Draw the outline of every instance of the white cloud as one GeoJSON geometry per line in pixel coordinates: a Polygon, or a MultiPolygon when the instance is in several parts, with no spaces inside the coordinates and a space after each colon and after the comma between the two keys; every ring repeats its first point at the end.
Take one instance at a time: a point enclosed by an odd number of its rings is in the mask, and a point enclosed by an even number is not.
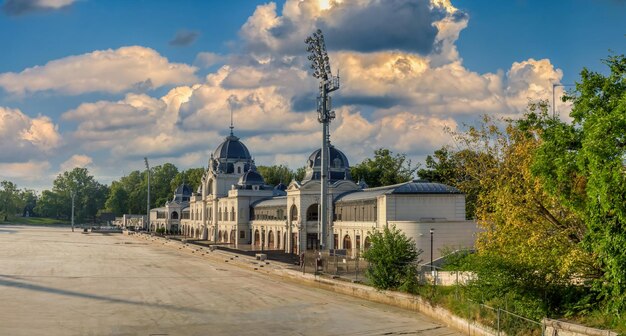
{"type": "Polygon", "coordinates": [[[67,7],[73,4],[77,0],[5,0],[2,6],[3,11],[7,14],[16,16],[28,14],[37,12],[41,12],[57,10],[67,7]]]}
{"type": "MultiPolygon", "coordinates": [[[[119,100],[84,103],[64,113],[62,120],[76,122],[76,128],[65,137],[70,147],[81,151],[62,165],[91,164],[104,176],[120,175],[120,167],[138,167],[145,155],[157,162],[174,162],[183,168],[205,165],[209,155],[227,135],[231,109],[234,116],[235,132],[248,147],[259,165],[287,163],[293,168],[302,166],[311,152],[319,146],[321,133],[315,110],[318,84],[309,72],[303,39],[320,24],[324,25],[328,45],[352,35],[338,36],[336,32],[349,21],[360,20],[353,13],[360,13],[369,18],[374,12],[392,13],[398,4],[415,5],[409,12],[416,12],[435,28],[430,35],[420,37],[421,46],[406,46],[413,37],[390,39],[396,34],[413,34],[416,28],[382,31],[390,40],[353,43],[345,48],[329,48],[333,70],[341,69],[342,88],[332,94],[337,115],[331,126],[331,142],[347,154],[353,165],[370,156],[381,146],[418,160],[451,140],[444,127],[456,130],[462,122],[475,119],[482,114],[511,117],[520,116],[525,110],[529,99],[548,99],[552,97],[552,84],[560,81],[564,74],[546,59],[531,59],[513,63],[510,68],[490,73],[477,73],[465,67],[456,47],[456,40],[469,21],[468,15],[454,8],[448,0],[404,0],[393,2],[379,0],[311,1],[287,0],[279,14],[274,3],[259,6],[240,31],[243,52],[229,55],[220,55],[209,52],[198,54],[194,64],[203,67],[224,64],[200,81],[194,78],[195,67],[170,63],[151,49],[133,46],[133,56],[121,57],[121,50],[97,52],[54,61],[40,68],[32,68],[12,76],[21,78],[23,84],[6,87],[7,74],[0,75],[0,85],[10,92],[25,93],[46,90],[74,93],[98,91],[125,92],[140,87],[137,83],[150,83],[155,86],[183,83],[160,98],[143,93],[127,93],[119,100]],[[79,76],[76,80],[57,77],[57,73],[71,63],[102,71],[102,83],[90,83],[91,75],[79,76]],[[106,53],[113,60],[103,61],[94,53],[106,53]]],[[[54,148],[54,137],[39,137],[23,135],[23,141],[44,148],[54,148]]],[[[364,25],[360,36],[374,36],[379,32],[375,26],[364,25]]],[[[41,133],[55,127],[51,122],[45,127],[33,127],[41,133]]]]}
{"type": "Polygon", "coordinates": [[[210,52],[200,52],[196,57],[194,64],[199,67],[207,68],[220,63],[224,62],[226,59],[224,56],[216,53],[210,52]]]}
{"type": "Polygon", "coordinates": [[[93,160],[90,156],[78,154],[75,154],[67,160],[60,165],[60,171],[62,172],[71,170],[75,168],[82,168],[89,167],[93,164],[93,160]]]}
{"type": "Polygon", "coordinates": [[[26,158],[34,156],[38,157],[49,153],[61,144],[61,136],[58,132],[58,127],[47,116],[39,116],[35,118],[31,118],[23,113],[18,109],[13,109],[0,107],[0,162],[17,161],[25,161],[26,158]]]}
{"type": "Polygon", "coordinates": [[[18,73],[11,72],[0,74],[0,87],[10,93],[20,95],[42,91],[53,91],[65,94],[73,95],[91,92],[102,92],[117,93],[132,90],[138,90],[142,91],[167,85],[185,84],[198,81],[194,74],[196,68],[185,64],[177,63],[171,63],[152,49],[139,46],[129,46],[114,50],[110,49],[97,51],[85,54],[67,57],[51,61],[44,65],[28,68],[18,73]]]}
{"type": "MultiPolygon", "coordinates": [[[[0,180],[8,179],[10,180],[31,181],[35,181],[47,178],[50,165],[48,161],[33,160],[24,162],[0,163],[0,180]]],[[[21,187],[18,181],[18,187],[21,187]]]]}

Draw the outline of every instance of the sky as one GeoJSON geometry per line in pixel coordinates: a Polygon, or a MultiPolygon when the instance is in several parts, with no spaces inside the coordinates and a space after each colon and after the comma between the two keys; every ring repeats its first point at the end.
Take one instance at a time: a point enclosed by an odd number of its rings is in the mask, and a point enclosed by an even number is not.
{"type": "MultiPolygon", "coordinates": [[[[554,83],[557,97],[576,82],[583,67],[606,73],[602,58],[626,53],[626,1],[608,0],[541,1],[537,0],[488,1],[484,0],[390,0],[176,1],[152,0],[0,0],[0,180],[12,180],[20,188],[49,189],[58,173],[84,166],[102,183],[108,183],[136,170],[144,169],[143,157],[148,157],[152,166],[170,162],[182,169],[205,167],[211,154],[229,132],[230,114],[232,110],[236,135],[246,144],[258,165],[285,164],[294,169],[303,166],[310,153],[320,146],[321,130],[314,108],[318,85],[309,68],[304,39],[319,27],[324,33],[333,73],[341,76],[341,88],[332,94],[337,117],[331,124],[331,141],[355,165],[381,147],[409,156],[415,164],[443,145],[454,145],[445,129],[458,130],[477,121],[481,115],[520,118],[530,100],[551,99],[554,83]]],[[[557,102],[556,110],[566,119],[568,107],[557,102]]]]}

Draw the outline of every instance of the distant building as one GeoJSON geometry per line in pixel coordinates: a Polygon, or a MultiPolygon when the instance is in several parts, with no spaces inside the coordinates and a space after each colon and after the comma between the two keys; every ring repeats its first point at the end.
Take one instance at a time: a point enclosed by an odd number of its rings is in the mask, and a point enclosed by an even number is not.
{"type": "MultiPolygon", "coordinates": [[[[212,154],[201,184],[194,194],[187,185],[180,185],[172,199],[163,207],[150,210],[151,230],[161,228],[193,238],[231,244],[235,247],[250,245],[256,249],[277,250],[294,253],[318,248],[321,150],[313,151],[306,163],[306,173],[303,181],[291,181],[288,186],[281,184],[274,186],[267,185],[256,169],[254,162],[246,146],[231,132],[212,154]]],[[[455,248],[472,248],[477,228],[475,222],[465,220],[465,196],[457,189],[446,185],[417,180],[400,184],[368,189],[364,182],[356,183],[351,179],[348,159],[343,152],[331,145],[329,151],[330,175],[328,216],[333,237],[331,248],[353,250],[367,248],[370,243],[369,234],[387,225],[394,225],[415,240],[417,247],[427,251],[430,247],[430,229],[434,229],[434,258],[439,257],[439,250],[446,245],[455,248]]]]}

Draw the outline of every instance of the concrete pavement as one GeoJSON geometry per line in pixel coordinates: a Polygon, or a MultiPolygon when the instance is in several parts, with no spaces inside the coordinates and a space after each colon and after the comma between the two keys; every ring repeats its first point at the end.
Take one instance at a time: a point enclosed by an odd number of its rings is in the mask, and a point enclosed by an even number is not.
{"type": "Polygon", "coordinates": [[[304,286],[205,258],[119,234],[84,234],[65,228],[29,227],[1,225],[0,233],[0,335],[384,335],[403,334],[430,335],[462,335],[418,313],[304,286]]]}

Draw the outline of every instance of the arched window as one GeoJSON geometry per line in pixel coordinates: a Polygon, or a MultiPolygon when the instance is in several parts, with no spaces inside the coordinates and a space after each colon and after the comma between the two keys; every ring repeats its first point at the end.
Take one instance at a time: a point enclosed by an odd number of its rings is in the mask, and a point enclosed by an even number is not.
{"type": "Polygon", "coordinates": [[[369,236],[368,235],[365,239],[364,244],[364,249],[368,249],[371,245],[371,241],[369,236]]]}
{"type": "Polygon", "coordinates": [[[260,247],[261,242],[260,239],[260,234],[258,228],[254,233],[254,244],[256,247],[260,247]]]}
{"type": "Polygon", "coordinates": [[[171,213],[171,219],[178,219],[178,213],[175,211],[171,213]]]}
{"type": "Polygon", "coordinates": [[[343,240],[343,248],[346,249],[351,249],[352,247],[351,239],[349,235],[345,235],[345,236],[343,240]]]}
{"type": "Polygon", "coordinates": [[[236,219],[235,214],[235,210],[233,206],[231,209],[231,221],[235,221],[236,219]]]}
{"type": "Polygon", "coordinates": [[[317,221],[318,219],[319,207],[317,203],[315,203],[308,207],[306,215],[307,216],[306,219],[308,221],[317,221]]]}
{"type": "Polygon", "coordinates": [[[206,194],[208,195],[213,194],[213,181],[212,179],[210,180],[209,181],[207,185],[207,189],[206,194]]]}
{"type": "Polygon", "coordinates": [[[292,205],[290,212],[290,219],[293,221],[297,221],[298,215],[298,211],[296,205],[294,205],[296,204],[292,205]]]}
{"type": "Polygon", "coordinates": [[[274,247],[274,236],[273,231],[270,230],[268,233],[268,249],[273,249],[274,247]]]}

